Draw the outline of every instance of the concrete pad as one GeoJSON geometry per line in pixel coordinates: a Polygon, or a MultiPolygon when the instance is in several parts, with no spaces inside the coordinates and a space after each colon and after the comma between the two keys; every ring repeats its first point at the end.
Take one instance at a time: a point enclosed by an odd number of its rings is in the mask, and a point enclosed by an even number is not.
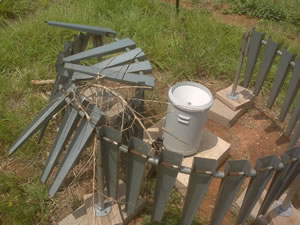
{"type": "Polygon", "coordinates": [[[229,128],[234,125],[234,124],[248,109],[250,105],[248,103],[247,107],[244,107],[235,111],[230,108],[225,104],[218,99],[215,99],[213,104],[208,113],[208,119],[212,120],[223,126],[227,128],[229,128]]]}
{"type": "Polygon", "coordinates": [[[255,97],[252,92],[248,89],[240,86],[237,87],[237,93],[239,98],[235,100],[228,97],[228,93],[231,93],[232,88],[232,84],[231,86],[216,93],[216,98],[223,102],[226,105],[230,108],[235,111],[244,107],[246,107],[247,108],[250,103],[250,106],[253,102],[255,97]]]}

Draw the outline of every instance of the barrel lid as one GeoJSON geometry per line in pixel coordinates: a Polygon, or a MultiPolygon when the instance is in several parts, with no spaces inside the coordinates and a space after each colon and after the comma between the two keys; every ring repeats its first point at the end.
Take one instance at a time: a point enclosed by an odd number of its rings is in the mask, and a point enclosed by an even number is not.
{"type": "Polygon", "coordinates": [[[198,83],[194,82],[180,82],[171,87],[169,91],[169,101],[176,107],[184,111],[191,111],[193,112],[198,111],[202,111],[208,109],[212,106],[213,102],[213,97],[210,91],[204,86],[198,83]]]}

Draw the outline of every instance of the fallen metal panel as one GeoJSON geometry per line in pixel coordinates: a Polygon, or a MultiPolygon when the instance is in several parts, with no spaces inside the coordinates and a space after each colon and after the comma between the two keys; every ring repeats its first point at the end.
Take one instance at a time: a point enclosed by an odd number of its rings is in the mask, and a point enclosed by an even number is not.
{"type": "Polygon", "coordinates": [[[194,217],[200,206],[202,200],[212,179],[212,174],[216,171],[217,167],[217,161],[212,159],[203,158],[199,158],[195,157],[193,162],[192,171],[190,176],[186,195],[184,204],[183,211],[180,224],[183,225],[188,225],[192,224],[194,217]],[[205,172],[211,172],[211,174],[205,172]]]}
{"type": "Polygon", "coordinates": [[[182,162],[183,156],[177,153],[165,150],[163,150],[160,155],[157,175],[156,182],[155,190],[154,199],[152,210],[152,221],[160,222],[163,216],[164,211],[166,207],[168,200],[172,190],[175,183],[178,172],[178,168],[174,168],[170,165],[180,166],[182,162]]]}
{"type": "Polygon", "coordinates": [[[248,88],[254,70],[258,57],[261,46],[261,42],[263,39],[265,35],[259,32],[257,32],[254,28],[251,33],[251,34],[248,53],[247,57],[247,61],[245,74],[244,87],[248,88]]]}
{"type": "Polygon", "coordinates": [[[79,113],[76,109],[71,106],[69,106],[65,113],[58,133],[54,143],[51,150],[50,154],[48,158],[43,172],[41,177],[41,181],[44,183],[46,182],[60,155],[62,151],[66,145],[70,137],[80,118],[79,113]]]}
{"type": "Polygon", "coordinates": [[[137,47],[136,46],[135,42],[134,42],[128,38],[127,38],[125,39],[124,39],[107,44],[102,46],[85,51],[74,55],[69,56],[64,58],[64,62],[79,62],[79,61],[95,57],[103,57],[103,56],[123,51],[127,48],[131,48],[130,49],[137,47]]]}
{"type": "Polygon", "coordinates": [[[241,207],[236,223],[236,225],[245,223],[252,210],[259,199],[259,198],[272,177],[275,171],[276,168],[277,170],[280,162],[280,159],[276,156],[275,155],[271,155],[266,157],[257,159],[255,167],[256,172],[257,172],[256,176],[252,177],[249,184],[244,198],[241,207]]]}
{"type": "Polygon", "coordinates": [[[273,105],[278,95],[286,77],[290,70],[290,63],[293,59],[294,61],[295,56],[290,53],[285,49],[283,49],[278,68],[273,84],[269,98],[267,104],[267,105],[270,109],[273,105]]]}
{"type": "Polygon", "coordinates": [[[299,97],[294,110],[292,114],[291,120],[290,121],[286,132],[284,133],[288,136],[290,136],[292,132],[298,121],[300,121],[300,95],[299,97]]]}
{"type": "Polygon", "coordinates": [[[262,87],[266,77],[272,65],[274,59],[276,55],[276,51],[277,51],[280,45],[269,38],[267,42],[262,61],[260,69],[258,73],[257,81],[256,82],[253,93],[257,96],[259,93],[262,87]]]}
{"type": "Polygon", "coordinates": [[[290,161],[295,157],[297,157],[299,162],[300,149],[299,146],[298,148],[294,148],[289,150],[283,154],[282,159],[282,163],[284,167],[282,170],[276,171],[276,172],[271,183],[269,187],[266,195],[261,205],[261,207],[258,213],[258,217],[260,215],[265,215],[269,208],[275,200],[280,192],[281,187],[285,185],[285,181],[286,179],[289,175],[289,173],[293,172],[294,168],[294,162],[290,161]]]}
{"type": "Polygon", "coordinates": [[[146,59],[145,53],[143,52],[141,48],[137,48],[126,52],[114,57],[98,63],[92,66],[99,68],[108,68],[117,66],[130,63],[133,63],[135,60],[136,59],[141,61],[146,59]]]}
{"type": "Polygon", "coordinates": [[[88,111],[91,118],[89,121],[85,116],[81,122],[69,147],[62,163],[60,167],[50,188],[49,193],[52,198],[56,193],[60,187],[68,173],[75,164],[78,158],[83,151],[89,143],[95,132],[95,126],[102,123],[104,119],[104,115],[96,105],[90,105],[90,109],[88,111]]]}
{"type": "Polygon", "coordinates": [[[118,198],[118,185],[119,163],[119,153],[118,146],[121,142],[121,132],[118,130],[105,126],[101,128],[100,132],[100,136],[109,138],[109,139],[113,141],[114,142],[109,142],[103,139],[101,142],[100,146],[102,157],[103,162],[104,172],[106,179],[107,186],[108,192],[109,197],[116,199],[118,198]]]}
{"type": "Polygon", "coordinates": [[[290,148],[295,146],[300,138],[300,123],[299,121],[293,136],[290,142],[289,147],[290,148]]]}
{"type": "Polygon", "coordinates": [[[9,155],[13,154],[18,148],[22,145],[33,135],[44,125],[44,123],[48,121],[67,104],[65,101],[65,96],[59,96],[51,101],[36,117],[27,128],[18,138],[16,141],[9,150],[9,155]]]}
{"type": "Polygon", "coordinates": [[[221,183],[220,187],[213,212],[211,218],[210,225],[220,225],[227,212],[231,205],[243,182],[246,177],[250,172],[251,166],[248,160],[228,160],[225,165],[225,176],[221,183]],[[241,171],[244,174],[240,174],[241,171]]]}
{"type": "Polygon", "coordinates": [[[128,64],[120,66],[115,67],[111,67],[110,69],[117,72],[128,73],[138,73],[143,72],[143,74],[151,74],[152,72],[152,68],[150,63],[147,59],[147,61],[143,61],[136,63],[128,64]]]}
{"type": "Polygon", "coordinates": [[[296,62],[292,78],[291,78],[287,93],[285,97],[279,118],[282,122],[285,118],[294,99],[296,95],[299,90],[300,86],[300,59],[297,59],[296,62]]]}
{"type": "Polygon", "coordinates": [[[82,32],[92,33],[93,34],[100,35],[104,36],[109,34],[113,36],[116,36],[117,34],[115,31],[109,28],[108,28],[93,26],[84,25],[67,23],[51,21],[46,21],[49,25],[75,30],[82,32]]]}
{"type": "Polygon", "coordinates": [[[139,195],[142,182],[144,174],[145,164],[146,166],[148,154],[151,148],[151,147],[140,139],[133,137],[129,140],[128,149],[127,174],[126,200],[127,206],[127,215],[130,215],[134,213],[139,195]]]}
{"type": "MultiPolygon", "coordinates": [[[[110,69],[102,69],[86,66],[84,66],[76,64],[67,63],[66,62],[65,67],[68,71],[73,71],[93,76],[96,78],[98,76],[103,76],[102,80],[103,79],[105,79],[117,82],[133,85],[142,85],[147,86],[154,87],[154,78],[151,76],[141,75],[130,73],[118,72],[120,71],[114,71],[110,69]]],[[[74,72],[72,80],[77,80],[84,77],[89,78],[85,76],[77,73],[75,74],[74,72]]]]}

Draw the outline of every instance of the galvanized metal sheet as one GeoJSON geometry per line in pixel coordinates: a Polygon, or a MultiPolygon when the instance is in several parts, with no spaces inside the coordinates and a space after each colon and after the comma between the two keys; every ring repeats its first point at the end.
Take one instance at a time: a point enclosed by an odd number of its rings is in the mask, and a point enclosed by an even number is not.
{"type": "Polygon", "coordinates": [[[182,162],[183,156],[177,153],[165,150],[163,150],[160,155],[157,175],[156,182],[154,198],[152,209],[152,221],[160,222],[163,216],[164,211],[166,207],[167,203],[173,187],[175,183],[178,172],[178,169],[170,166],[173,165],[180,166],[182,162]]]}
{"type": "Polygon", "coordinates": [[[20,135],[16,141],[11,147],[9,150],[9,155],[13,154],[16,150],[20,147],[33,135],[44,125],[44,123],[48,121],[59,111],[67,104],[65,101],[65,96],[61,95],[51,101],[36,117],[30,124],[24,132],[20,135]]]}
{"type": "Polygon", "coordinates": [[[272,65],[274,59],[276,55],[276,51],[277,51],[280,45],[272,40],[270,37],[267,42],[265,50],[260,69],[258,73],[257,81],[256,82],[253,93],[256,95],[258,95],[263,85],[265,79],[272,65]]]}
{"type": "Polygon", "coordinates": [[[225,165],[225,176],[221,183],[220,187],[213,212],[211,218],[210,225],[220,225],[227,212],[230,207],[244,180],[249,173],[251,168],[250,164],[248,160],[228,160],[225,165]]]}
{"type": "Polygon", "coordinates": [[[59,131],[56,138],[51,150],[41,177],[41,180],[44,184],[46,182],[60,155],[62,151],[66,145],[70,137],[80,118],[79,113],[76,109],[71,106],[69,106],[66,111],[63,118],[62,123],[59,129],[59,131]]]}
{"type": "Polygon", "coordinates": [[[290,142],[289,147],[290,148],[295,146],[299,140],[300,138],[300,122],[298,122],[298,124],[296,128],[293,136],[290,142]]]}
{"type": "Polygon", "coordinates": [[[282,191],[282,187],[285,186],[286,178],[294,171],[295,167],[295,163],[299,164],[300,147],[296,148],[294,148],[289,150],[283,154],[282,159],[282,163],[284,167],[282,170],[278,170],[275,174],[271,183],[269,187],[260,209],[258,215],[264,215],[277,197],[281,192],[282,191]],[[294,157],[298,158],[298,162],[296,161],[291,161],[294,157]]]}
{"type": "Polygon", "coordinates": [[[280,160],[277,156],[273,155],[257,159],[255,167],[256,172],[256,176],[252,177],[249,184],[242,204],[240,210],[236,223],[236,225],[241,224],[245,224],[246,220],[255,206],[255,205],[259,199],[259,198],[272,177],[275,171],[279,166],[280,160]]]}
{"type": "Polygon", "coordinates": [[[89,78],[85,76],[80,74],[81,73],[82,73],[93,76],[103,76],[103,79],[105,79],[117,82],[133,85],[140,85],[154,87],[154,79],[152,76],[140,75],[135,74],[131,73],[115,71],[110,69],[101,69],[88,66],[77,65],[77,64],[66,63],[65,68],[69,71],[74,71],[79,73],[74,73],[73,76],[72,80],[77,80],[84,77],[89,78]]]}
{"type": "Polygon", "coordinates": [[[125,39],[124,39],[107,44],[99,47],[88,50],[85,51],[74,55],[69,56],[64,58],[64,62],[79,62],[79,61],[95,57],[101,57],[118,52],[123,51],[127,48],[132,49],[136,47],[136,44],[131,39],[127,38],[125,39]]]}
{"type": "Polygon", "coordinates": [[[298,121],[300,121],[300,96],[299,96],[294,110],[292,114],[292,116],[287,129],[285,133],[288,136],[290,136],[292,132],[298,121]]]}
{"type": "Polygon", "coordinates": [[[54,196],[60,187],[68,173],[75,164],[78,158],[85,148],[88,146],[89,142],[95,133],[95,129],[96,125],[103,123],[104,119],[104,115],[99,108],[95,105],[90,105],[88,112],[91,118],[89,121],[85,116],[81,122],[79,127],[76,132],[69,147],[62,163],[60,167],[50,188],[49,192],[50,196],[54,196]]]}
{"type": "Polygon", "coordinates": [[[261,42],[263,39],[265,35],[259,32],[257,32],[254,28],[251,33],[251,34],[248,53],[247,57],[247,61],[245,74],[244,87],[248,87],[256,64],[261,46],[261,42]]]}
{"type": "Polygon", "coordinates": [[[146,60],[146,58],[145,54],[142,50],[141,48],[135,48],[137,49],[130,50],[127,52],[121,54],[112,58],[105,60],[94,65],[92,66],[99,68],[108,68],[126,64],[131,63],[133,63],[135,59],[142,61],[142,60],[146,60]]]}
{"type": "Polygon", "coordinates": [[[127,185],[126,190],[127,215],[134,214],[136,206],[141,187],[144,174],[145,164],[146,166],[148,154],[151,148],[151,146],[145,143],[141,140],[132,136],[129,141],[128,148],[127,174],[126,185],[127,185]]]}
{"type": "Polygon", "coordinates": [[[51,21],[46,21],[49,25],[75,30],[82,32],[92,33],[93,34],[105,36],[108,35],[116,36],[117,34],[115,31],[109,28],[108,28],[93,26],[84,25],[67,23],[51,21]]]}
{"type": "Polygon", "coordinates": [[[136,63],[121,65],[123,66],[111,67],[110,69],[117,72],[128,73],[138,73],[143,72],[143,74],[151,74],[152,72],[152,68],[150,63],[147,59],[147,61],[143,61],[136,63]]]}
{"type": "Polygon", "coordinates": [[[118,130],[105,126],[101,128],[100,132],[100,136],[102,137],[106,137],[113,141],[114,142],[109,142],[103,139],[101,142],[100,146],[102,157],[103,162],[104,172],[106,179],[107,187],[108,191],[108,195],[113,198],[116,199],[118,198],[118,186],[119,164],[119,153],[118,146],[121,142],[121,132],[118,130]]]}
{"type": "Polygon", "coordinates": [[[267,104],[267,105],[270,109],[272,107],[285,80],[288,73],[289,73],[291,66],[290,68],[290,63],[293,59],[294,61],[295,56],[290,53],[285,49],[283,49],[278,68],[273,84],[269,98],[267,104]]]}
{"type": "Polygon", "coordinates": [[[188,225],[192,224],[194,217],[200,206],[202,200],[212,179],[212,174],[216,171],[217,167],[217,161],[212,159],[202,158],[195,157],[193,162],[192,171],[190,176],[186,195],[184,204],[183,211],[180,223],[182,225],[188,225]]]}
{"type": "Polygon", "coordinates": [[[300,86],[300,59],[297,59],[296,62],[292,78],[291,78],[287,93],[285,97],[279,118],[282,122],[285,118],[294,99],[299,90],[300,86]]]}

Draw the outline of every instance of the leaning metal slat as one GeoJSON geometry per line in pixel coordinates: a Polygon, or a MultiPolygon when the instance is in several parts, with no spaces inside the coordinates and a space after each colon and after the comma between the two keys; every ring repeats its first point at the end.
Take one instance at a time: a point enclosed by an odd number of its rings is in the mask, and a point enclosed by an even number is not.
{"type": "Polygon", "coordinates": [[[68,141],[70,137],[80,118],[79,113],[76,109],[71,106],[69,106],[66,111],[63,118],[62,123],[60,127],[54,143],[51,150],[50,154],[48,158],[41,177],[41,181],[44,183],[46,182],[55,165],[55,164],[61,153],[68,141]]]}
{"type": "Polygon", "coordinates": [[[171,165],[180,166],[182,162],[183,156],[177,153],[166,150],[163,150],[160,155],[157,175],[156,182],[155,190],[154,199],[152,210],[152,221],[160,222],[163,216],[164,211],[166,207],[168,200],[172,190],[175,183],[178,172],[178,168],[171,167],[173,166],[171,165]]]}
{"type": "Polygon", "coordinates": [[[299,90],[300,86],[300,59],[297,59],[296,62],[292,78],[291,78],[287,93],[285,97],[279,118],[282,122],[285,118],[294,99],[296,95],[299,90]]]}
{"type": "Polygon", "coordinates": [[[129,141],[128,147],[127,172],[126,195],[127,211],[127,215],[130,215],[134,213],[139,194],[143,179],[145,166],[147,162],[147,160],[148,154],[151,148],[150,146],[139,139],[134,137],[130,137],[132,138],[129,141]]]}
{"type": "Polygon", "coordinates": [[[300,122],[298,122],[298,124],[296,128],[293,136],[290,142],[289,147],[290,148],[295,146],[300,138],[300,122]]]}
{"type": "Polygon", "coordinates": [[[64,62],[76,62],[87,59],[95,57],[103,57],[103,56],[123,51],[127,48],[128,48],[132,49],[136,47],[136,44],[131,39],[127,38],[125,39],[124,39],[107,44],[99,47],[88,50],[85,51],[74,55],[69,56],[64,58],[64,62]]]}
{"type": "Polygon", "coordinates": [[[272,65],[274,59],[276,55],[276,52],[280,45],[272,40],[273,39],[269,38],[266,45],[260,69],[258,73],[257,81],[256,82],[253,93],[256,95],[258,95],[262,87],[266,77],[272,65]]]}
{"type": "Polygon", "coordinates": [[[290,63],[293,59],[294,61],[295,56],[290,53],[285,49],[283,49],[282,55],[280,58],[280,60],[278,68],[273,84],[269,98],[267,103],[267,107],[270,108],[272,107],[278,95],[286,77],[290,70],[290,63]]]}
{"type": "Polygon", "coordinates": [[[217,225],[221,224],[221,223],[233,201],[247,175],[250,173],[251,166],[248,160],[228,160],[225,165],[225,176],[221,183],[220,187],[213,212],[211,218],[210,225],[217,225]]]}
{"type": "Polygon", "coordinates": [[[140,60],[146,60],[146,58],[145,54],[142,50],[141,48],[135,48],[137,49],[130,50],[127,52],[121,54],[112,58],[105,60],[94,65],[92,66],[99,68],[108,68],[117,66],[130,63],[133,63],[135,59],[140,60]]]}
{"type": "Polygon", "coordinates": [[[50,25],[55,26],[63,28],[66,28],[79,31],[81,32],[85,32],[94,34],[98,35],[102,35],[102,36],[110,34],[111,35],[116,36],[117,34],[115,31],[109,28],[108,28],[93,26],[84,25],[67,23],[51,21],[45,21],[50,25]]]}
{"type": "Polygon", "coordinates": [[[290,171],[291,167],[292,160],[295,156],[299,155],[300,148],[293,148],[284,153],[282,157],[281,163],[282,163],[284,168],[281,170],[276,171],[276,172],[268,189],[268,190],[259,210],[258,215],[264,215],[267,211],[276,198],[279,192],[280,187],[285,184],[283,183],[285,179],[285,178],[290,171]]]}
{"type": "Polygon", "coordinates": [[[292,132],[298,121],[300,121],[300,96],[299,96],[294,110],[292,114],[291,119],[289,123],[288,127],[285,133],[285,135],[290,136],[292,132]]]}
{"type": "Polygon", "coordinates": [[[91,118],[90,120],[85,117],[81,122],[79,127],[76,132],[69,147],[62,163],[58,171],[50,188],[49,192],[50,196],[54,196],[63,182],[68,173],[75,164],[78,158],[83,151],[88,146],[89,142],[95,133],[95,129],[96,125],[103,123],[104,119],[104,115],[96,105],[90,105],[88,111],[90,114],[91,118]]]}
{"type": "Polygon", "coordinates": [[[257,32],[254,28],[251,33],[251,34],[248,53],[247,57],[247,61],[245,74],[244,87],[248,87],[256,64],[261,46],[261,42],[263,39],[265,35],[259,32],[257,32]]]}
{"type": "MultiPolygon", "coordinates": [[[[84,66],[76,64],[67,63],[66,62],[65,67],[68,71],[73,71],[86,74],[88,75],[97,76],[103,76],[103,79],[111,80],[117,82],[124,83],[132,85],[143,85],[151,87],[154,87],[154,78],[151,76],[141,75],[119,71],[114,71],[110,69],[102,69],[96,68],[89,66],[84,66]]],[[[77,73],[75,77],[80,78],[81,74],[77,73]]]]}
{"type": "Polygon", "coordinates": [[[254,207],[256,203],[259,199],[269,181],[272,177],[275,171],[279,166],[280,160],[277,156],[273,155],[257,159],[255,167],[256,172],[256,176],[251,178],[249,185],[247,190],[237,219],[236,224],[244,224],[249,215],[254,207]]]}
{"type": "Polygon", "coordinates": [[[217,167],[217,161],[212,159],[203,158],[199,158],[195,157],[193,162],[192,171],[190,176],[186,195],[184,204],[183,211],[180,224],[183,225],[188,225],[192,224],[194,217],[200,206],[200,204],[205,194],[210,183],[212,178],[212,174],[216,171],[217,167]]]}
{"type": "Polygon", "coordinates": [[[152,72],[152,68],[150,63],[147,59],[147,61],[143,61],[136,63],[121,65],[123,66],[112,67],[109,69],[120,72],[137,73],[143,72],[143,74],[151,74],[152,72]]]}
{"type": "Polygon", "coordinates": [[[119,155],[118,146],[121,142],[121,132],[118,130],[105,126],[101,128],[100,132],[100,136],[102,137],[106,137],[113,141],[114,142],[109,142],[104,139],[102,139],[100,146],[102,157],[104,172],[104,173],[106,180],[108,192],[108,195],[113,198],[116,199],[118,198],[117,193],[118,195],[118,185],[119,163],[119,155]]]}
{"type": "Polygon", "coordinates": [[[18,148],[22,145],[33,135],[44,125],[44,123],[48,121],[67,104],[65,100],[65,96],[60,93],[60,96],[57,97],[50,102],[35,118],[27,128],[18,138],[14,144],[13,144],[9,150],[9,155],[13,154],[18,148]]]}

